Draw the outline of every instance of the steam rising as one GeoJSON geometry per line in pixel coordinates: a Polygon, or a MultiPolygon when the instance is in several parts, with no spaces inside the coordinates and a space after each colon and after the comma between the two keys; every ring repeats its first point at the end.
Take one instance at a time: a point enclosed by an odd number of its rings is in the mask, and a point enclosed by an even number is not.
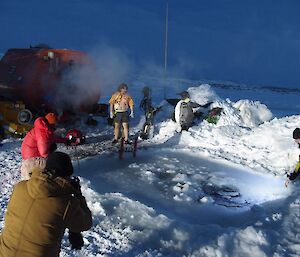
{"type": "Polygon", "coordinates": [[[117,90],[118,85],[123,82],[125,83],[129,83],[129,80],[135,72],[135,65],[133,60],[131,60],[126,50],[114,48],[114,47],[102,44],[101,46],[98,46],[91,50],[89,53],[93,60],[98,70],[101,84],[101,89],[102,95],[109,95],[113,92],[117,90]]]}
{"type": "Polygon", "coordinates": [[[107,46],[102,45],[101,47],[94,48],[89,54],[90,62],[81,63],[71,60],[67,66],[61,71],[61,82],[56,93],[55,104],[59,110],[68,110],[72,111],[80,109],[90,110],[91,106],[99,102],[101,96],[107,96],[116,90],[119,84],[123,82],[128,83],[129,76],[132,74],[134,66],[127,56],[123,51],[107,46]]]}
{"type": "MultiPolygon", "coordinates": [[[[91,60],[90,63],[76,63],[76,61],[72,62],[62,71],[61,82],[55,98],[55,105],[61,110],[76,110],[101,102],[101,98],[108,98],[113,92],[117,90],[119,84],[124,82],[129,85],[137,74],[148,77],[147,76],[159,78],[176,77],[183,77],[186,70],[193,66],[191,61],[189,62],[183,61],[184,58],[178,58],[177,65],[168,68],[167,74],[165,74],[162,65],[153,62],[149,59],[143,61],[138,67],[132,59],[130,59],[129,53],[123,49],[118,49],[108,45],[103,44],[93,48],[93,49],[88,52],[88,55],[91,60]]],[[[176,86],[172,85],[172,91],[178,91],[179,90],[176,86]]]]}
{"type": "Polygon", "coordinates": [[[88,108],[92,105],[98,102],[100,95],[100,82],[98,73],[95,67],[90,63],[83,63],[70,62],[68,66],[62,71],[60,84],[56,93],[56,101],[55,105],[58,109],[74,111],[75,110],[88,108]]]}

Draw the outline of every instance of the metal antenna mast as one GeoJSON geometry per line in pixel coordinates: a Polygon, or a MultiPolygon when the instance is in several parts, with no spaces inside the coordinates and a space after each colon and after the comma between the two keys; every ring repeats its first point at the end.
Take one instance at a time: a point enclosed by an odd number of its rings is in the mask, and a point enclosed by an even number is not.
{"type": "Polygon", "coordinates": [[[168,49],[168,14],[168,0],[166,2],[166,12],[165,29],[165,41],[164,58],[164,99],[166,99],[166,92],[167,76],[167,65],[168,49]]]}

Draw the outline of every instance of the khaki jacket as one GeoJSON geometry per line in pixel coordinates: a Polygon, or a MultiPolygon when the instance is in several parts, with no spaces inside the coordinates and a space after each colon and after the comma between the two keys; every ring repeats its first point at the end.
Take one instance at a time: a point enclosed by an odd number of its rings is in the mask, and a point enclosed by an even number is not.
{"type": "Polygon", "coordinates": [[[0,240],[0,257],[58,257],[60,252],[61,242],[65,229],[68,228],[74,232],[84,231],[90,229],[92,225],[92,216],[90,211],[83,196],[74,196],[75,190],[71,185],[69,181],[60,177],[51,180],[46,174],[39,172],[34,172],[31,178],[27,181],[21,181],[15,186],[11,197],[7,207],[7,211],[5,217],[5,223],[0,240]]]}

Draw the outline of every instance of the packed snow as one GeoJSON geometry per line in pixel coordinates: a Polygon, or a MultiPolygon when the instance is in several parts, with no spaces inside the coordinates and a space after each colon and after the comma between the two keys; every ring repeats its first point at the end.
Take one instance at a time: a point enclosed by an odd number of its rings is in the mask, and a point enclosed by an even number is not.
{"type": "MultiPolygon", "coordinates": [[[[209,108],[217,107],[224,108],[217,124],[208,123],[205,119],[197,119],[194,126],[187,131],[177,133],[177,125],[171,118],[174,108],[160,98],[159,94],[153,96],[154,103],[163,107],[155,118],[155,125],[152,138],[139,144],[136,158],[126,152],[123,160],[118,160],[118,154],[104,147],[95,157],[79,158],[78,153],[88,149],[86,145],[79,146],[76,152],[62,145],[58,148],[71,154],[76,175],[80,176],[83,193],[93,214],[93,228],[83,233],[85,245],[80,251],[71,250],[66,235],[62,243],[61,257],[84,256],[173,257],[181,256],[190,257],[219,257],[297,256],[300,251],[300,220],[299,211],[300,205],[299,186],[297,182],[284,187],[285,174],[292,171],[298,160],[299,150],[292,138],[292,132],[300,123],[300,115],[276,117],[265,103],[245,98],[235,101],[229,98],[222,99],[208,83],[183,89],[190,93],[192,100],[202,105],[208,102],[213,101],[209,108]]],[[[13,187],[20,179],[19,167],[21,160],[20,150],[21,140],[9,138],[2,141],[0,157],[1,204],[0,229],[4,223],[5,209],[13,187]]],[[[105,125],[103,118],[98,118],[99,126],[93,129],[80,125],[81,129],[86,132],[87,139],[112,136],[112,127],[105,125]]],[[[135,87],[129,88],[137,104],[136,117],[132,122],[131,133],[137,133],[141,128],[144,121],[143,112],[137,109],[140,96],[141,83],[135,83],[135,87]]],[[[202,108],[203,114],[209,110],[202,108]]]]}

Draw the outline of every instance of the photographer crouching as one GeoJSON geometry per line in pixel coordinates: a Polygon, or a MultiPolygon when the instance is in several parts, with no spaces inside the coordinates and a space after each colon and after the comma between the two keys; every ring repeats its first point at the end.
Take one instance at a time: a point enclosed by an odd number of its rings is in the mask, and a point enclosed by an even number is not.
{"type": "Polygon", "coordinates": [[[92,225],[92,216],[84,197],[82,195],[78,178],[70,178],[73,173],[73,168],[70,157],[66,154],[62,152],[53,152],[48,157],[46,163],[46,167],[44,171],[39,170],[33,173],[30,179],[26,181],[22,181],[15,185],[14,189],[7,207],[7,211],[5,217],[5,223],[0,240],[0,256],[11,257],[58,257],[61,246],[61,242],[65,229],[69,228],[69,239],[72,249],[80,249],[83,245],[83,240],[80,232],[90,229],[92,225]]]}

